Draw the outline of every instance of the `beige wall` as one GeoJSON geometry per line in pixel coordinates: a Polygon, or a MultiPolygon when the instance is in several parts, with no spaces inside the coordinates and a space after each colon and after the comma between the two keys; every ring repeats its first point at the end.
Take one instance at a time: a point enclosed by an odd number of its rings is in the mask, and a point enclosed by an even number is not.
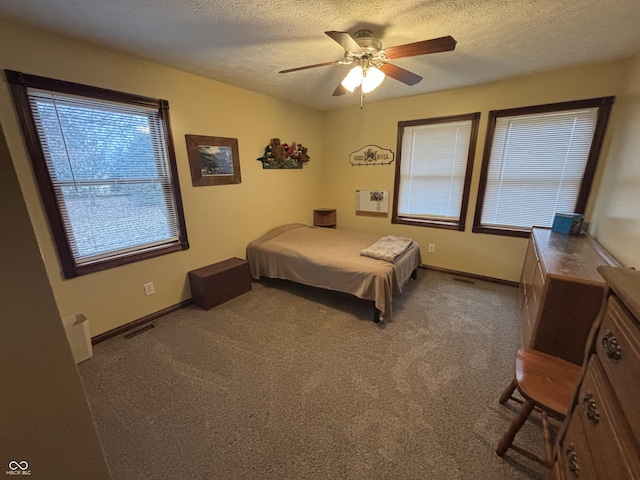
{"type": "MultiPolygon", "coordinates": [[[[421,246],[423,263],[442,268],[513,281],[518,281],[526,247],[526,239],[471,233],[486,130],[488,111],[493,110],[613,95],[620,96],[626,85],[628,61],[614,62],[564,70],[476,86],[375,103],[366,98],[363,110],[358,107],[328,112],[324,120],[324,149],[326,168],[322,170],[325,184],[331,185],[325,205],[338,208],[338,228],[405,235],[414,238],[421,246]],[[378,189],[393,192],[395,165],[358,167],[349,165],[348,154],[370,143],[397,151],[397,121],[463,114],[481,111],[481,117],[474,166],[470,199],[465,231],[461,232],[434,228],[391,224],[391,206],[388,218],[355,216],[355,189],[378,189]],[[430,242],[436,245],[436,253],[427,253],[427,246],[430,242]]],[[[620,101],[616,101],[612,115],[615,119],[620,101]]],[[[606,144],[603,159],[607,157],[606,144]]],[[[375,99],[375,92],[369,98],[375,99]]]]}
{"type": "Polygon", "coordinates": [[[610,253],[626,266],[640,268],[640,96],[640,52],[631,60],[631,72],[625,93],[620,98],[619,110],[616,121],[612,126],[614,133],[600,190],[598,194],[592,222],[592,232],[610,253]]]}
{"type": "Polygon", "coordinates": [[[58,311],[9,153],[3,132],[0,126],[0,224],[4,226],[3,233],[0,237],[0,264],[2,268],[2,284],[0,294],[0,472],[9,470],[9,462],[27,462],[33,478],[61,479],[86,478],[106,480],[110,477],[77,370],[60,321],[58,311]]]}
{"type": "MultiPolygon", "coordinates": [[[[631,134],[638,122],[638,82],[640,61],[617,61],[396,100],[373,102],[375,93],[365,100],[364,110],[357,107],[322,113],[86,44],[0,20],[0,67],[169,100],[190,250],[64,281],[5,80],[0,85],[0,118],[61,315],[83,312],[89,317],[93,336],[176,304],[190,296],[187,280],[188,270],[233,256],[244,257],[245,244],[275,225],[292,222],[311,222],[314,207],[337,207],[339,228],[406,235],[415,238],[422,246],[424,264],[517,282],[527,242],[523,239],[471,233],[488,110],[613,95],[617,97],[594,190],[594,194],[600,186],[607,203],[594,214],[593,230],[620,260],[637,257],[637,215],[635,232],[626,232],[630,225],[624,221],[636,207],[630,194],[620,195],[619,184],[629,193],[639,182],[631,182],[633,147],[638,145],[631,134]],[[348,164],[348,154],[369,143],[396,150],[397,121],[474,112],[482,112],[465,232],[390,224],[390,216],[386,219],[354,216],[355,189],[380,189],[393,191],[395,165],[356,168],[348,164]],[[185,134],[235,137],[239,140],[242,184],[192,188],[184,139],[185,134]],[[286,142],[297,141],[307,145],[312,160],[302,170],[264,171],[256,158],[262,154],[265,145],[276,135],[286,142]],[[146,298],[142,285],[153,280],[157,294],[146,298]],[[426,245],[436,243],[436,253],[427,253],[426,245]],[[628,81],[630,64],[635,75],[628,81]],[[615,137],[611,153],[607,146],[615,137]],[[617,234],[625,229],[625,240],[617,234]],[[606,165],[606,177],[599,181],[606,165]]],[[[592,194],[587,221],[598,198],[592,194]]]]}
{"type": "Polygon", "coordinates": [[[0,68],[9,69],[168,100],[190,246],[189,250],[69,280],[63,280],[55,248],[51,238],[4,75],[0,87],[0,118],[44,259],[47,271],[61,315],[84,313],[89,318],[93,336],[179,303],[190,297],[187,276],[189,270],[234,256],[244,258],[246,244],[272,227],[282,223],[299,222],[311,223],[323,160],[320,113],[269,97],[191,75],[172,69],[8,22],[0,20],[0,68]],[[238,185],[192,187],[184,137],[185,133],[238,138],[242,183],[238,185]],[[302,170],[263,170],[257,160],[272,137],[278,137],[288,143],[296,141],[307,146],[311,160],[302,170]],[[146,297],[142,285],[154,281],[156,294],[146,297]]]}

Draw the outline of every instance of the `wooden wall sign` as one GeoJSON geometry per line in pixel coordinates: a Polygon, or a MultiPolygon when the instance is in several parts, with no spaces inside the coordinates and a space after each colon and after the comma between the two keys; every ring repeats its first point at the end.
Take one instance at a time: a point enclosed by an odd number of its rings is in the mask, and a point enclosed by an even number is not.
{"type": "Polygon", "coordinates": [[[365,146],[349,154],[349,163],[354,166],[371,165],[384,165],[392,163],[394,160],[394,154],[392,150],[383,148],[376,145],[365,145],[365,146]]]}

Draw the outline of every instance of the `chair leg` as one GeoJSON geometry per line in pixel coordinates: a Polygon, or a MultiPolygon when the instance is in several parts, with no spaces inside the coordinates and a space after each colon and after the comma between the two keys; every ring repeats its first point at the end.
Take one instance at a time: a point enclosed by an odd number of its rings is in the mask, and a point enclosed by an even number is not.
{"type": "Polygon", "coordinates": [[[504,404],[510,399],[514,392],[517,386],[515,378],[514,378],[510,384],[499,397],[499,402],[500,404],[504,404]]]}
{"type": "Polygon", "coordinates": [[[527,420],[534,408],[534,404],[526,400],[517,415],[512,422],[507,432],[503,436],[499,442],[496,451],[497,455],[501,457],[504,455],[511,445],[517,433],[527,420]]]}
{"type": "Polygon", "coordinates": [[[549,425],[547,413],[543,411],[542,414],[542,423],[544,440],[545,444],[546,464],[549,465],[552,463],[553,457],[553,446],[551,440],[550,430],[549,425]]]}

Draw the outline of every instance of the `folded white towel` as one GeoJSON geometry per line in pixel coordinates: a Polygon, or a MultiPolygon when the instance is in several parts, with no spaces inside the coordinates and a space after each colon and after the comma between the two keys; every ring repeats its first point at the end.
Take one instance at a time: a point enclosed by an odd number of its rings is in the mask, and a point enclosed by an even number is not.
{"type": "Polygon", "coordinates": [[[410,246],[414,241],[410,238],[390,235],[381,238],[373,244],[360,252],[360,255],[382,260],[394,263],[410,246]]]}

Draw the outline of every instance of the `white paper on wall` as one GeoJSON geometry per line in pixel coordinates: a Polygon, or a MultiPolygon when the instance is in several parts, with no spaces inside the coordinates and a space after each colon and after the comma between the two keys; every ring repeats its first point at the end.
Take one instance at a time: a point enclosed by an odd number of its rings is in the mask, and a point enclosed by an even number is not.
{"type": "Polygon", "coordinates": [[[356,190],[356,215],[383,216],[387,217],[389,205],[389,191],[375,190],[356,190]]]}

